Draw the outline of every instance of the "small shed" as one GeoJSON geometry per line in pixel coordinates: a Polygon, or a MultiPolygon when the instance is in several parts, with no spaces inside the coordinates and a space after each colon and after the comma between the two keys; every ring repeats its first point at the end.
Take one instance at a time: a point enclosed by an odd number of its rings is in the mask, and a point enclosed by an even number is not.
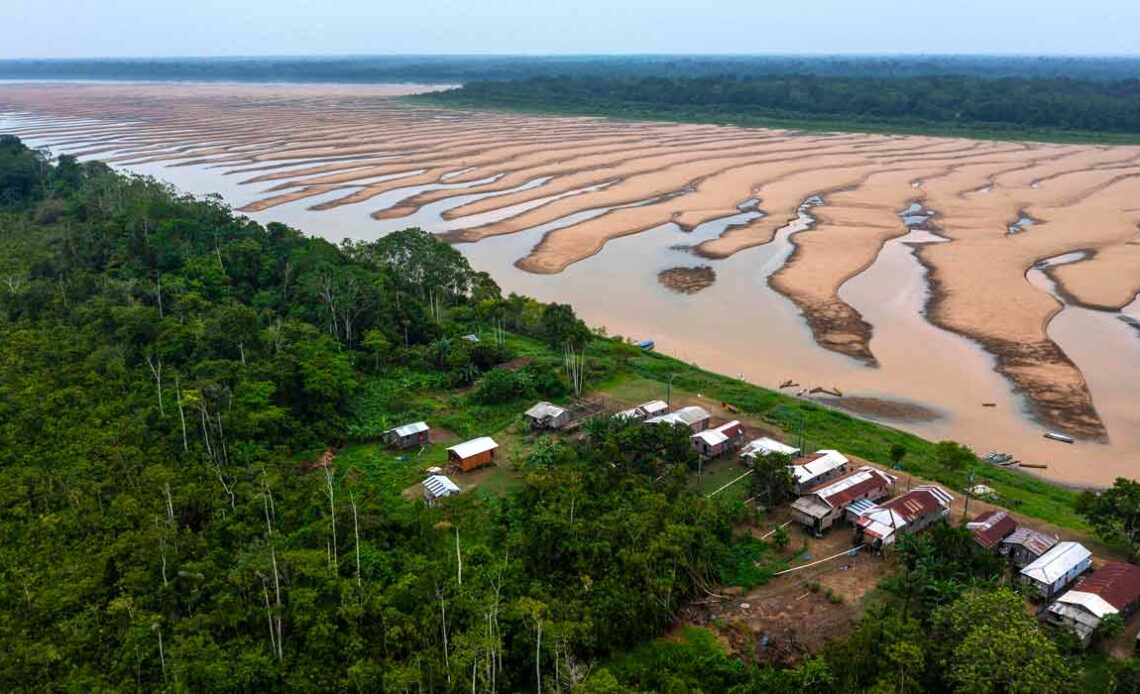
{"type": "Polygon", "coordinates": [[[1089,568],[1091,564],[1091,552],[1080,543],[1066,541],[1059,542],[1043,555],[1022,569],[1020,573],[1021,580],[1030,585],[1037,594],[1044,598],[1049,598],[1065,589],[1068,585],[1089,568]]]}
{"type": "Polygon", "coordinates": [[[986,549],[996,549],[1000,543],[1018,529],[1017,521],[1005,511],[990,511],[982,514],[966,524],[966,528],[970,530],[976,543],[986,549]]]}
{"type": "Polygon", "coordinates": [[[762,437],[751,441],[745,444],[740,453],[740,458],[745,459],[752,458],[774,454],[780,454],[792,456],[798,456],[802,453],[800,449],[783,443],[774,439],[766,437],[762,437]]]}
{"type": "Polygon", "coordinates": [[[838,520],[843,518],[848,507],[857,501],[873,502],[888,496],[895,481],[894,477],[869,466],[864,466],[852,473],[813,489],[796,500],[791,507],[791,513],[793,520],[809,528],[818,536],[838,520]]]}
{"type": "Polygon", "coordinates": [[[1086,647],[1090,642],[1102,619],[1110,614],[1117,614],[1126,619],[1140,607],[1140,567],[1128,563],[1111,562],[1083,578],[1070,590],[1061,595],[1049,608],[1049,618],[1051,622],[1071,628],[1086,647]]]}
{"type": "Polygon", "coordinates": [[[450,496],[459,494],[461,490],[458,486],[447,477],[443,475],[432,475],[423,482],[425,500],[428,506],[434,506],[438,500],[450,496]]]}
{"type": "Polygon", "coordinates": [[[633,421],[644,421],[650,418],[660,416],[668,413],[669,409],[668,405],[663,401],[659,400],[655,400],[644,403],[633,408],[620,411],[614,415],[614,417],[633,421]]]}
{"type": "Polygon", "coordinates": [[[849,462],[848,458],[835,450],[821,450],[812,454],[794,459],[789,467],[795,479],[796,493],[802,494],[809,490],[841,475],[847,471],[849,462]]]}
{"type": "Polygon", "coordinates": [[[1001,554],[1008,557],[1016,568],[1023,568],[1036,560],[1052,548],[1059,541],[1058,537],[1046,534],[1022,525],[1000,543],[999,550],[1001,554]]]}
{"type": "Polygon", "coordinates": [[[402,449],[417,446],[426,446],[430,441],[430,429],[424,421],[419,421],[388,429],[382,433],[381,438],[387,445],[402,449]]]}
{"type": "Polygon", "coordinates": [[[736,449],[744,438],[744,429],[739,421],[733,420],[718,427],[698,432],[691,436],[692,447],[700,455],[705,458],[714,458],[736,449]]]}
{"type": "Polygon", "coordinates": [[[544,401],[536,404],[525,412],[525,416],[529,428],[533,431],[560,429],[570,422],[570,411],[565,408],[544,401]]]}
{"type": "Polygon", "coordinates": [[[689,406],[667,414],[651,417],[644,421],[648,424],[667,424],[671,425],[682,424],[688,427],[694,433],[705,430],[708,426],[710,415],[704,408],[697,406],[689,406]]]}
{"type": "Polygon", "coordinates": [[[893,544],[901,534],[915,533],[947,516],[953,499],[952,495],[936,485],[919,485],[908,492],[869,510],[856,521],[855,543],[867,543],[877,548],[893,544]]]}
{"type": "Polygon", "coordinates": [[[495,453],[498,445],[491,437],[481,437],[458,444],[447,449],[449,463],[454,465],[464,472],[472,470],[495,462],[495,453]]]}

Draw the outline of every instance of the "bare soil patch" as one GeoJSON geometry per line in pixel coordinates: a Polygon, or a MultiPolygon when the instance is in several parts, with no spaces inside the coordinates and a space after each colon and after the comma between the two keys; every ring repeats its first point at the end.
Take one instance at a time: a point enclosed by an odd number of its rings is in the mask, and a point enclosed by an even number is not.
{"type": "Polygon", "coordinates": [[[716,280],[716,272],[711,266],[705,265],[691,267],[675,267],[659,272],[657,276],[659,282],[668,289],[683,294],[694,294],[713,285],[716,280]]]}
{"type": "Polygon", "coordinates": [[[874,397],[852,396],[838,398],[815,398],[822,404],[849,412],[857,415],[874,419],[898,421],[903,422],[923,422],[934,421],[943,417],[941,413],[928,407],[915,403],[874,397]]]}

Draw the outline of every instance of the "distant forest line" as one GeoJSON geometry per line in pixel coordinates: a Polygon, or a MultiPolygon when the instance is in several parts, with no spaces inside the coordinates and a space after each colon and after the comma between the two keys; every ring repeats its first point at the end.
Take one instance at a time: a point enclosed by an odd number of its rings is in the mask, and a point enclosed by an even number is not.
{"type": "Polygon", "coordinates": [[[426,56],[403,56],[175,58],[0,60],[0,79],[188,80],[193,81],[377,83],[399,81],[438,83],[468,82],[479,80],[523,80],[538,76],[561,75],[596,78],[658,78],[753,77],[768,75],[814,75],[822,77],[925,77],[937,75],[958,75],[992,79],[1009,77],[1050,78],[1114,81],[1140,77],[1140,57],[989,56],[911,55],[826,56],[735,55],[719,56],[673,55],[593,56],[426,56]]]}
{"type": "Polygon", "coordinates": [[[1134,78],[1109,81],[1066,77],[989,77],[957,75],[912,76],[771,74],[744,76],[673,77],[653,76],[606,77],[550,76],[508,81],[487,80],[470,83],[458,89],[415,98],[453,106],[747,125],[962,135],[999,138],[1009,137],[1061,141],[1140,142],[1140,80],[1134,78]]]}

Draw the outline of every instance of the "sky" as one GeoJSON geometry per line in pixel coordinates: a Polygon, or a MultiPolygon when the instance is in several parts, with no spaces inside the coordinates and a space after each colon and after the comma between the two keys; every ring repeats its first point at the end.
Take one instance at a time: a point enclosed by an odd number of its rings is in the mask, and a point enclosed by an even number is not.
{"type": "Polygon", "coordinates": [[[986,53],[1104,55],[1140,55],[1140,0],[818,0],[795,2],[785,0],[81,0],[0,0],[0,58],[42,58],[365,54],[786,53],[986,53]]]}

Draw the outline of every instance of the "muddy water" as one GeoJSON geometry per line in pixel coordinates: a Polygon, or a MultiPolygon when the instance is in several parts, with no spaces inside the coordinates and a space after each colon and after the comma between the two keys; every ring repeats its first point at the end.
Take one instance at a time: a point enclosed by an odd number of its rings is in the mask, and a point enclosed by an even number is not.
{"type": "MultiPolygon", "coordinates": [[[[1140,299],[1118,315],[1067,306],[1049,324],[1049,334],[1084,371],[1097,406],[1109,429],[1110,445],[1083,443],[1070,446],[1042,439],[1042,428],[1026,419],[1025,404],[993,370],[993,360],[973,342],[932,326],[921,315],[928,296],[923,268],[913,256],[911,243],[938,242],[939,238],[919,229],[932,213],[915,205],[900,214],[900,231],[911,226],[911,234],[888,242],[872,266],[840,287],[840,295],[875,326],[871,346],[881,365],[876,369],[817,347],[794,304],[768,287],[767,278],[782,266],[792,250],[791,236],[811,226],[810,204],[770,242],[719,261],[698,260],[715,268],[717,282],[695,295],[676,294],[657,284],[658,271],[699,261],[684,248],[719,235],[724,229],[759,217],[754,200],[740,200],[740,212],[685,231],[672,224],[610,241],[601,252],[556,275],[532,275],[514,267],[547,232],[607,213],[607,209],[586,210],[527,231],[458,246],[477,268],[489,271],[504,288],[549,301],[572,302],[585,320],[614,334],[655,339],[659,350],[694,364],[772,388],[790,378],[802,387],[837,387],[847,394],[923,405],[943,415],[934,421],[895,424],[931,439],[954,438],[981,452],[1003,450],[1024,461],[1049,464],[1047,475],[1066,481],[1108,483],[1117,474],[1132,476],[1140,460],[1140,408],[1135,407],[1140,380],[1140,332],[1119,316],[1140,320],[1140,299]]],[[[463,196],[463,188],[490,180],[454,184],[443,182],[392,190],[363,203],[314,212],[307,208],[354,192],[351,186],[249,215],[260,221],[281,221],[332,240],[372,238],[411,225],[439,233],[492,222],[580,191],[571,191],[472,218],[446,222],[440,216],[445,210],[485,197],[543,186],[547,179],[535,179],[509,191],[463,196]],[[416,193],[440,189],[454,190],[457,196],[427,206],[402,219],[374,220],[368,214],[387,208],[416,193]]],[[[128,171],[158,177],[191,194],[219,193],[236,208],[255,201],[278,181],[241,185],[251,174],[230,175],[207,162],[193,167],[148,163],[125,166],[128,171]]],[[[1045,292],[1054,290],[1046,274],[1034,269],[1027,279],[1045,292]]]]}

